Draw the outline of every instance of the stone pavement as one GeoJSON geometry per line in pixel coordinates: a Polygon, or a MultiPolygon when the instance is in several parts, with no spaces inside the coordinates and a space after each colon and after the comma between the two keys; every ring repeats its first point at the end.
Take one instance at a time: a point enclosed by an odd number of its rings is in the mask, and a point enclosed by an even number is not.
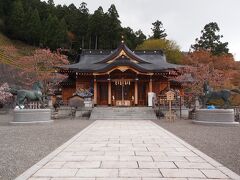
{"type": "Polygon", "coordinates": [[[177,137],[150,121],[146,120],[98,120],[57,149],[17,178],[17,180],[29,179],[32,180],[111,180],[153,180],[170,179],[187,180],[210,179],[240,179],[238,175],[217,162],[177,137]]]}

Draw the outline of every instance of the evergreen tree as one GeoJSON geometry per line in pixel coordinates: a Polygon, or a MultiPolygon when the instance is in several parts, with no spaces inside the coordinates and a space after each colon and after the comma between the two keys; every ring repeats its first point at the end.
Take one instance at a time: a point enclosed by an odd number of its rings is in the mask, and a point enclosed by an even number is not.
{"type": "Polygon", "coordinates": [[[50,14],[45,24],[42,38],[42,42],[45,47],[49,47],[51,49],[58,49],[56,48],[60,47],[60,43],[58,37],[59,39],[59,31],[60,25],[59,21],[56,16],[53,16],[50,14]]]}
{"type": "Polygon", "coordinates": [[[64,18],[62,19],[61,20],[59,24],[59,28],[58,31],[57,35],[58,33],[58,43],[60,46],[61,47],[65,46],[67,42],[67,25],[65,20],[64,18]]]}
{"type": "Polygon", "coordinates": [[[0,0],[0,32],[4,30],[4,5],[3,0],[0,0]]]}
{"type": "Polygon", "coordinates": [[[42,28],[41,26],[41,22],[38,11],[36,8],[34,11],[32,11],[30,10],[31,15],[30,16],[27,23],[26,28],[27,26],[26,33],[27,31],[26,37],[28,41],[32,44],[37,45],[39,45],[39,43],[41,36],[41,32],[42,28]]]}
{"type": "Polygon", "coordinates": [[[55,14],[55,5],[53,0],[48,0],[48,14],[53,14],[51,15],[55,14]]]}
{"type": "Polygon", "coordinates": [[[98,47],[102,48],[103,46],[103,42],[99,41],[100,37],[104,32],[104,15],[103,8],[100,6],[95,12],[94,10],[94,14],[89,17],[89,23],[88,30],[89,36],[93,37],[91,38],[93,42],[95,50],[96,49],[98,49],[98,47]]]}
{"type": "Polygon", "coordinates": [[[153,27],[152,29],[151,27],[153,34],[152,38],[155,39],[161,39],[166,37],[168,35],[165,33],[165,29],[163,29],[163,25],[161,21],[157,20],[156,22],[152,23],[153,27]]]}
{"type": "Polygon", "coordinates": [[[135,32],[136,38],[136,45],[140,45],[141,44],[146,40],[146,36],[144,34],[141,30],[139,30],[135,32]]]}
{"type": "Polygon", "coordinates": [[[146,41],[146,37],[141,30],[139,30],[135,32],[129,27],[125,28],[122,28],[122,33],[120,33],[124,36],[124,40],[127,45],[130,49],[135,49],[138,45],[142,44],[145,39],[146,41]]]}
{"type": "Polygon", "coordinates": [[[62,19],[65,18],[66,14],[67,16],[68,7],[66,5],[62,6],[61,5],[57,5],[56,8],[56,10],[55,15],[56,15],[58,19],[62,19]]]}
{"type": "Polygon", "coordinates": [[[88,33],[88,28],[89,10],[87,8],[87,4],[83,2],[82,4],[81,2],[79,9],[76,10],[74,14],[75,18],[74,20],[73,18],[73,25],[74,31],[72,31],[76,34],[78,42],[79,42],[79,46],[82,48],[86,48],[88,46],[86,45],[88,41],[87,35],[88,33]]]}
{"type": "Polygon", "coordinates": [[[225,54],[229,52],[229,49],[227,48],[228,44],[228,42],[226,42],[222,43],[220,40],[223,36],[224,35],[219,35],[216,33],[220,31],[220,29],[217,23],[216,22],[212,22],[204,26],[204,29],[200,32],[202,33],[201,37],[196,39],[196,43],[190,47],[194,50],[206,50],[210,51],[213,55],[218,55],[225,54]]]}
{"type": "Polygon", "coordinates": [[[82,14],[88,15],[89,13],[89,11],[87,7],[87,3],[84,2],[83,1],[80,5],[79,9],[82,14]]]}
{"type": "Polygon", "coordinates": [[[116,48],[120,40],[121,24],[117,10],[114,4],[112,4],[108,10],[107,15],[106,13],[107,17],[106,22],[108,29],[107,34],[108,32],[108,37],[104,37],[108,39],[108,47],[106,47],[112,49],[116,48]]]}
{"type": "Polygon", "coordinates": [[[11,14],[13,5],[13,1],[11,0],[0,0],[0,18],[3,18],[1,19],[6,20],[9,16],[11,14]]]}
{"type": "Polygon", "coordinates": [[[24,40],[29,43],[33,43],[31,42],[31,38],[30,29],[32,24],[31,19],[33,13],[33,9],[29,6],[28,10],[25,12],[24,23],[24,40]]]}
{"type": "Polygon", "coordinates": [[[53,7],[54,5],[55,7],[54,1],[55,0],[48,0],[48,4],[53,7]]]}
{"type": "Polygon", "coordinates": [[[77,22],[78,10],[74,4],[71,4],[67,7],[63,7],[66,12],[64,17],[66,22],[67,22],[69,31],[74,32],[72,33],[77,34],[78,29],[77,25],[79,23],[77,22]]]}
{"type": "Polygon", "coordinates": [[[24,11],[22,3],[20,0],[16,0],[13,4],[11,15],[8,22],[8,26],[10,35],[15,38],[22,40],[24,39],[24,20],[25,16],[24,15],[24,11]]]}
{"type": "Polygon", "coordinates": [[[0,21],[1,19],[4,20],[2,19],[5,14],[4,13],[4,1],[2,0],[0,0],[0,21]]]}
{"type": "Polygon", "coordinates": [[[6,34],[16,39],[25,41],[30,44],[39,45],[51,48],[53,50],[59,47],[65,47],[70,42],[70,47],[75,50],[80,48],[113,49],[117,47],[121,40],[121,35],[125,35],[125,40],[128,46],[133,49],[139,44],[141,44],[146,37],[141,31],[135,33],[130,27],[122,28],[118,13],[116,9],[115,5],[111,5],[107,12],[103,11],[102,7],[100,7],[92,14],[90,14],[85,2],[81,3],[78,8],[73,3],[68,6],[64,5],[55,5],[53,0],[47,0],[43,1],[37,0],[0,0],[0,28],[2,29],[6,26],[5,30],[6,34]]]}
{"type": "Polygon", "coordinates": [[[135,49],[137,45],[136,44],[136,38],[137,38],[133,30],[129,27],[125,28],[122,29],[122,34],[124,38],[125,44],[131,49],[135,49]]]}
{"type": "MultiPolygon", "coordinates": [[[[32,6],[34,10],[35,9],[36,9],[38,10],[41,21],[46,21],[49,15],[50,14],[51,14],[49,10],[49,6],[44,0],[43,2],[39,2],[32,6]]],[[[32,2],[34,1],[29,1],[32,2]]]]}

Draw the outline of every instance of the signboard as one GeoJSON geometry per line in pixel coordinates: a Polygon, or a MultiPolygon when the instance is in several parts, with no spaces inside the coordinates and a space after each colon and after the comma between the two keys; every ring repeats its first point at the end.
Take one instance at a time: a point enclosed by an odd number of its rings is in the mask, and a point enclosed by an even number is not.
{"type": "Polygon", "coordinates": [[[175,121],[175,115],[176,114],[172,113],[171,107],[172,109],[171,105],[172,107],[171,103],[174,99],[175,93],[174,92],[170,90],[170,92],[169,90],[166,94],[167,98],[167,101],[169,101],[169,110],[166,114],[165,116],[168,121],[173,122],[175,121]]]}
{"type": "Polygon", "coordinates": [[[173,101],[174,99],[175,93],[174,92],[170,90],[171,91],[169,91],[166,93],[167,97],[168,102],[169,101],[173,101]]]}

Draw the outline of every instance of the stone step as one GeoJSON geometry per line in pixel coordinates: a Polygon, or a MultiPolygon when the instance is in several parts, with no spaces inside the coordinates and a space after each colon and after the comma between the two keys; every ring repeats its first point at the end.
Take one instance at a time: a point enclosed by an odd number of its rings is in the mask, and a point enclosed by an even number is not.
{"type": "Polygon", "coordinates": [[[90,118],[90,119],[95,120],[99,119],[104,120],[153,120],[157,119],[155,114],[152,108],[150,107],[95,107],[92,112],[90,118]]]}
{"type": "Polygon", "coordinates": [[[106,117],[102,116],[91,116],[92,119],[101,119],[99,118],[104,119],[154,119],[155,117],[154,116],[144,117],[122,117],[118,116],[120,117],[112,116],[114,117],[108,116],[109,117],[104,116],[106,117]]]}
{"type": "Polygon", "coordinates": [[[148,116],[144,117],[146,116],[142,117],[125,117],[117,116],[119,117],[113,116],[114,117],[108,116],[91,116],[92,119],[97,119],[102,118],[106,119],[104,118],[108,119],[106,118],[115,119],[153,119],[156,117],[152,116],[148,116]]]}

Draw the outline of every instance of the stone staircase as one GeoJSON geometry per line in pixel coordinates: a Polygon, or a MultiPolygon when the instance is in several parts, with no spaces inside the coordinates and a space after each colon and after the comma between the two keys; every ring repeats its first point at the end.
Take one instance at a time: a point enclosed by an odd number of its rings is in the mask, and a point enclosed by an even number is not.
{"type": "Polygon", "coordinates": [[[157,118],[152,108],[150,107],[95,107],[92,111],[90,118],[92,120],[156,120],[157,118]]]}

